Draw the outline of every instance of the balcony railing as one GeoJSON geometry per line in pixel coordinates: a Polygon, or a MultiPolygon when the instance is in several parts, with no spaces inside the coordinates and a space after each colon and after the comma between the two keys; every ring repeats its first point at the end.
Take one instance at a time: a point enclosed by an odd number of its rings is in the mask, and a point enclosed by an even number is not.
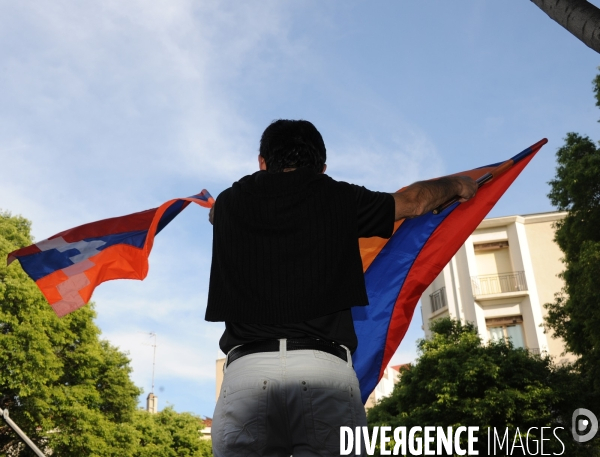
{"type": "Polygon", "coordinates": [[[472,280],[473,292],[475,296],[505,293],[523,291],[527,291],[527,286],[524,271],[520,271],[516,272],[491,275],[472,276],[472,280]]]}
{"type": "Polygon", "coordinates": [[[431,312],[433,313],[447,306],[445,287],[442,287],[429,295],[431,304],[431,312]]]}

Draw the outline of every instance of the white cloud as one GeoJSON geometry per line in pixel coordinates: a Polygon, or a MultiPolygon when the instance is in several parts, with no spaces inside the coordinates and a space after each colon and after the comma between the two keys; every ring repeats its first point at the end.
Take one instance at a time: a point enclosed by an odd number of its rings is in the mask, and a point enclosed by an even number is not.
{"type": "Polygon", "coordinates": [[[382,140],[350,138],[345,140],[344,144],[335,144],[328,160],[328,173],[339,179],[358,183],[374,190],[393,192],[417,180],[435,178],[444,173],[444,164],[434,144],[421,132],[414,128],[405,127],[397,129],[397,133],[387,141],[382,140]]]}
{"type": "MultiPolygon", "coordinates": [[[[222,329],[215,326],[211,328],[204,328],[202,336],[198,333],[192,335],[187,331],[168,334],[157,331],[157,340],[155,374],[156,383],[163,383],[177,379],[199,381],[214,380],[216,375],[215,364],[218,352],[213,342],[220,336],[222,329]]],[[[133,370],[132,379],[138,385],[144,387],[145,392],[150,392],[153,362],[153,349],[154,339],[149,336],[150,331],[139,326],[133,325],[124,331],[116,331],[104,333],[102,337],[109,340],[112,344],[129,353],[133,370]]]]}
{"type": "Polygon", "coordinates": [[[5,169],[0,207],[15,209],[45,226],[55,227],[55,219],[63,223],[41,236],[47,236],[74,224],[134,211],[156,204],[158,189],[176,186],[182,179],[223,180],[228,183],[255,168],[259,131],[240,109],[239,86],[269,89],[261,80],[267,72],[294,73],[296,67],[307,65],[301,40],[291,38],[288,29],[289,9],[278,2],[195,2],[187,1],[127,2],[109,1],[98,4],[59,1],[43,7],[33,1],[0,6],[0,25],[15,33],[13,45],[0,52],[4,64],[4,95],[0,95],[0,161],[5,169]],[[49,215],[43,206],[53,208],[49,215]]]}

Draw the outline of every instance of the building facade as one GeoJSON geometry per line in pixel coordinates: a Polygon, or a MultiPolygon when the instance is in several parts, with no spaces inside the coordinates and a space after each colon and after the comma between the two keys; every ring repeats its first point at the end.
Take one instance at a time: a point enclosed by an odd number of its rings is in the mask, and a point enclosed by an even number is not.
{"type": "Polygon", "coordinates": [[[558,276],[564,267],[561,261],[562,253],[554,241],[554,224],[566,216],[565,211],[517,216],[512,216],[484,219],[473,233],[421,297],[423,326],[427,338],[431,336],[429,325],[433,320],[443,317],[451,317],[464,323],[471,322],[475,324],[483,341],[510,339],[515,347],[525,348],[534,353],[548,353],[558,362],[572,361],[574,357],[570,354],[565,354],[563,341],[544,331],[543,324],[546,313],[543,304],[554,301],[554,294],[562,290],[563,282],[558,276]]]}
{"type": "Polygon", "coordinates": [[[151,392],[147,397],[146,407],[146,411],[147,411],[154,414],[158,413],[158,397],[154,395],[155,394],[151,392]]]}
{"type": "Polygon", "coordinates": [[[384,371],[382,378],[368,398],[365,404],[365,409],[368,409],[374,406],[382,399],[391,395],[395,385],[400,381],[400,371],[402,367],[408,368],[410,364],[400,365],[388,366],[384,371]]]}

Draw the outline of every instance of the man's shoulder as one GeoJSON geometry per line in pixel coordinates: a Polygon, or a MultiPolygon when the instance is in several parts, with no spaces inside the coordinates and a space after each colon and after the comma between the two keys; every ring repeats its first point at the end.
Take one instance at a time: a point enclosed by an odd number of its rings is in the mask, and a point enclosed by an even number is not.
{"type": "Polygon", "coordinates": [[[262,171],[259,171],[249,175],[246,175],[234,182],[233,182],[231,186],[225,189],[218,194],[217,199],[225,198],[235,192],[236,188],[238,188],[251,180],[259,173],[262,171]]]}
{"type": "Polygon", "coordinates": [[[383,192],[374,191],[365,187],[365,186],[344,181],[339,181],[332,178],[328,177],[330,181],[332,186],[336,186],[337,188],[342,189],[353,194],[358,198],[366,194],[369,195],[374,195],[383,194],[383,192]]]}
{"type": "Polygon", "coordinates": [[[279,194],[287,194],[291,192],[325,193],[335,195],[348,197],[352,196],[358,200],[365,195],[378,194],[360,185],[336,179],[324,173],[318,173],[306,170],[298,170],[293,172],[270,173],[266,171],[259,171],[242,177],[220,193],[216,199],[221,200],[240,197],[244,195],[252,195],[257,196],[279,194]]]}

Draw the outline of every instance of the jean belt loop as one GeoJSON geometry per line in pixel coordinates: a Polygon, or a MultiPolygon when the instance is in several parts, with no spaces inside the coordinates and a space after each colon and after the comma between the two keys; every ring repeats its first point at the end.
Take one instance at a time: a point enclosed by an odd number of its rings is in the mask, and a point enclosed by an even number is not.
{"type": "Polygon", "coordinates": [[[279,349],[280,354],[280,358],[285,358],[287,355],[287,339],[283,338],[285,339],[279,339],[280,344],[279,349]]]}
{"type": "Polygon", "coordinates": [[[347,366],[349,367],[353,367],[352,359],[352,355],[351,352],[348,347],[347,347],[343,345],[339,345],[346,350],[347,356],[347,366]]]}
{"type": "Polygon", "coordinates": [[[226,373],[229,359],[229,355],[230,355],[232,351],[241,346],[242,345],[238,345],[234,347],[226,354],[226,355],[223,367],[223,371],[224,375],[226,373]]]}

